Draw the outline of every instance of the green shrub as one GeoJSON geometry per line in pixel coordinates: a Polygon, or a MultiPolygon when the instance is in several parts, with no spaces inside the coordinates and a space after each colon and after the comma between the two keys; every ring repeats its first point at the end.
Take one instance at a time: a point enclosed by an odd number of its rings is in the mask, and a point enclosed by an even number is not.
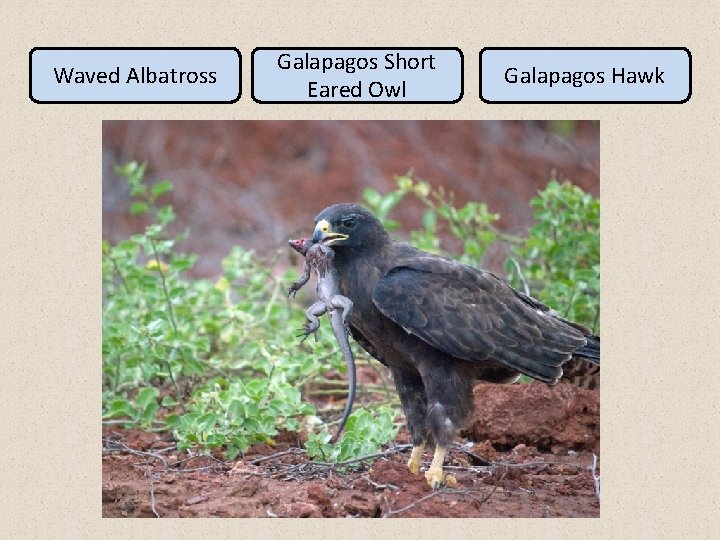
{"type": "Polygon", "coordinates": [[[267,441],[281,429],[297,430],[305,416],[317,414],[313,405],[301,400],[300,387],[331,369],[346,370],[330,329],[320,331],[320,342],[300,346],[296,335],[305,318],[300,303],[286,300],[287,285],[296,278],[296,269],[276,278],[274,269],[279,253],[264,259],[240,247],[234,247],[222,263],[223,274],[216,282],[187,278],[186,272],[192,268],[198,257],[179,252],[177,246],[188,234],[171,235],[170,228],[175,218],[171,207],[159,205],[158,200],[173,187],[168,181],[150,185],[144,181],[145,167],[132,162],[116,171],[128,181],[132,198],[130,212],[147,215],[151,223],[144,231],[114,245],[103,241],[103,418],[147,429],[172,430],[181,449],[224,447],[231,458],[254,443],[267,441]]]}
{"type": "Polygon", "coordinates": [[[394,423],[396,411],[386,406],[380,406],[371,411],[364,409],[358,409],[349,416],[342,436],[339,442],[333,445],[329,443],[332,434],[326,430],[316,433],[310,433],[306,445],[307,451],[310,458],[326,462],[341,462],[361,456],[367,456],[378,452],[382,445],[395,438],[400,426],[394,423]]]}
{"type": "Polygon", "coordinates": [[[300,391],[293,385],[275,378],[256,378],[247,382],[237,379],[230,382],[216,380],[198,389],[188,407],[188,411],[182,415],[173,414],[167,417],[166,423],[173,431],[178,443],[178,449],[183,450],[199,445],[210,448],[224,446],[227,450],[227,457],[232,460],[252,444],[271,441],[278,432],[278,427],[297,432],[301,425],[296,417],[315,414],[315,407],[302,401],[300,391]]]}
{"type": "Polygon", "coordinates": [[[534,212],[535,223],[529,230],[524,243],[513,246],[512,253],[519,265],[510,260],[507,265],[512,284],[519,288],[527,285],[531,295],[552,307],[564,317],[592,328],[594,332],[599,332],[600,296],[600,203],[594,197],[568,182],[560,184],[553,178],[544,190],[530,202],[534,212]]]}

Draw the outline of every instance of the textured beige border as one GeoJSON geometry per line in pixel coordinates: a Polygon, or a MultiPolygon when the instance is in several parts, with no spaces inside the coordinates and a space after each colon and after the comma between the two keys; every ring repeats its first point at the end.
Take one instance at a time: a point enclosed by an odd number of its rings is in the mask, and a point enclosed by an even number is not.
{"type": "Polygon", "coordinates": [[[196,14],[183,3],[133,1],[114,3],[5,2],[2,36],[3,155],[0,194],[0,261],[2,441],[2,529],[20,537],[203,537],[220,533],[232,536],[316,536],[325,528],[348,537],[509,535],[553,537],[707,537],[718,530],[718,354],[718,234],[720,227],[718,76],[720,69],[717,41],[720,16],[715,2],[636,4],[623,0],[596,4],[556,1],[547,6],[535,1],[516,7],[507,2],[365,2],[352,9],[340,1],[328,8],[311,1],[295,2],[292,14],[279,3],[209,2],[196,14]],[[206,118],[465,119],[600,118],[602,127],[603,363],[603,517],[595,520],[402,520],[297,522],[286,520],[101,520],[98,439],[100,320],[100,121],[115,118],[206,118]],[[259,106],[250,101],[249,54],[253,47],[275,45],[458,46],[465,52],[465,98],[457,105],[418,106],[259,106]],[[28,98],[28,52],[33,46],[236,46],[244,53],[243,99],[236,105],[92,106],[34,105],[28,98]],[[693,96],[688,105],[487,106],[479,101],[477,53],[483,46],[686,46],[693,52],[693,96]]]}

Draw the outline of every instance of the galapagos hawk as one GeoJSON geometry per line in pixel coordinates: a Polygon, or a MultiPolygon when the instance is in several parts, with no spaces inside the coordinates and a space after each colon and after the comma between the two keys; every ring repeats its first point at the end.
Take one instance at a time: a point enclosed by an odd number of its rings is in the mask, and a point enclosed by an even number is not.
{"type": "Polygon", "coordinates": [[[354,303],[349,325],[354,339],[371,355],[391,370],[414,445],[407,466],[415,475],[419,472],[421,455],[430,436],[435,444],[434,458],[425,475],[429,485],[435,490],[444,483],[453,484],[454,478],[445,476],[442,469],[447,447],[468,417],[473,405],[472,387],[475,380],[503,383],[514,382],[521,373],[549,384],[555,384],[563,374],[562,365],[574,358],[581,358],[599,366],[601,341],[585,327],[566,320],[538,301],[514,289],[494,274],[392,240],[379,221],[364,207],[352,204],[335,204],[316,215],[313,241],[332,245],[341,293],[354,303]]]}

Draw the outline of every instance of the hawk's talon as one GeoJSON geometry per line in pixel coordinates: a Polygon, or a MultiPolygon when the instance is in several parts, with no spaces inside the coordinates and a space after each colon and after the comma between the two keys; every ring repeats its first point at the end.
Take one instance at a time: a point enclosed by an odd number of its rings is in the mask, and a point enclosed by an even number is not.
{"type": "Polygon", "coordinates": [[[437,444],[431,465],[424,475],[428,483],[428,484],[433,490],[437,490],[443,485],[453,486],[457,485],[456,479],[451,475],[445,475],[442,467],[446,453],[446,447],[437,444]]]}
{"type": "Polygon", "coordinates": [[[438,469],[433,469],[432,467],[424,473],[429,486],[434,490],[437,490],[443,486],[453,487],[457,485],[457,481],[453,475],[443,473],[442,468],[438,469]]]}

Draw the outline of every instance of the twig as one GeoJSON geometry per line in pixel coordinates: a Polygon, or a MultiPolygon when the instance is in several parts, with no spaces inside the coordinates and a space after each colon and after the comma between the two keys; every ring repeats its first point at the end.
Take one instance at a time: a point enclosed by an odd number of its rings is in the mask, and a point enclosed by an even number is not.
{"type": "Polygon", "coordinates": [[[600,476],[596,475],[597,457],[593,452],[593,462],[591,468],[591,473],[593,480],[596,495],[600,500],[600,476]]]}
{"type": "Polygon", "coordinates": [[[518,262],[514,257],[510,256],[509,259],[513,264],[520,278],[523,285],[524,291],[527,296],[530,296],[530,290],[527,282],[518,262]]]}
{"type": "Polygon", "coordinates": [[[150,485],[151,508],[156,517],[160,519],[160,516],[156,509],[155,504],[155,500],[154,483],[152,473],[149,462],[146,461],[146,473],[149,479],[150,485]]]}
{"type": "Polygon", "coordinates": [[[115,375],[114,373],[113,394],[117,394],[118,385],[119,385],[120,372],[121,358],[119,354],[116,356],[115,375]]]}
{"type": "Polygon", "coordinates": [[[490,497],[495,493],[499,486],[499,482],[503,480],[507,473],[507,469],[505,469],[505,470],[501,476],[497,481],[488,495],[483,498],[483,499],[479,501],[480,506],[481,505],[491,498],[490,497]]]}
{"type": "Polygon", "coordinates": [[[275,286],[271,294],[271,298],[267,303],[265,311],[262,320],[264,322],[268,320],[272,309],[276,303],[280,290],[284,290],[284,285],[277,279],[273,276],[271,276],[275,282],[275,286]]]}
{"type": "MultiPolygon", "coordinates": [[[[205,454],[198,454],[178,461],[168,466],[169,469],[177,470],[177,467],[182,464],[190,461],[196,459],[203,458],[207,458],[220,464],[226,469],[232,468],[228,464],[211,455],[205,454]]],[[[200,468],[203,469],[208,468],[209,466],[200,468]]],[[[182,472],[190,472],[186,470],[182,472]]]]}
{"type": "Polygon", "coordinates": [[[392,484],[379,484],[373,481],[366,475],[362,475],[361,478],[367,482],[372,486],[377,489],[389,489],[392,491],[397,491],[401,488],[392,484]]]}
{"type": "Polygon", "coordinates": [[[596,332],[596,328],[600,313],[600,308],[599,303],[596,309],[595,314],[591,328],[594,335],[596,332]]]}
{"type": "Polygon", "coordinates": [[[250,462],[252,465],[256,465],[264,461],[271,460],[278,458],[285,455],[294,454],[303,454],[307,451],[297,448],[291,448],[289,450],[258,458],[250,462]]]}
{"type": "Polygon", "coordinates": [[[531,461],[523,463],[501,462],[493,462],[492,465],[497,467],[502,466],[502,467],[519,468],[535,466],[541,465],[545,466],[554,465],[562,465],[578,469],[588,470],[588,467],[571,463],[568,463],[560,461],[531,461]]]}
{"type": "MultiPolygon", "coordinates": [[[[345,387],[340,388],[330,389],[319,389],[307,392],[308,395],[319,396],[343,396],[348,394],[348,389],[345,387]]],[[[363,394],[387,394],[386,390],[380,387],[380,385],[375,385],[361,384],[358,388],[362,390],[363,394]]],[[[347,386],[346,380],[343,385],[347,386]]],[[[392,399],[390,395],[390,399],[392,399]]]]}
{"type": "MultiPolygon", "coordinates": [[[[182,395],[177,382],[172,371],[172,367],[168,359],[162,356],[157,353],[157,345],[155,341],[151,336],[147,328],[144,328],[144,334],[150,345],[154,355],[160,362],[164,363],[168,371],[168,375],[174,387],[178,403],[184,414],[185,408],[182,395]]],[[[175,347],[171,347],[171,351],[176,351],[175,347]]]]}
{"type": "Polygon", "coordinates": [[[106,447],[108,451],[120,451],[147,458],[147,457],[151,457],[158,460],[162,462],[165,467],[168,468],[168,465],[166,461],[163,457],[151,452],[147,452],[134,449],[126,445],[122,442],[118,440],[114,440],[106,438],[103,438],[103,442],[104,442],[108,445],[117,445],[122,448],[112,448],[109,446],[106,447]]]}
{"type": "MultiPolygon", "coordinates": [[[[166,469],[169,467],[166,461],[163,457],[150,452],[147,452],[133,449],[118,440],[103,438],[102,440],[109,445],[117,445],[121,447],[119,450],[115,448],[115,451],[123,451],[131,454],[140,456],[145,458],[145,466],[146,472],[150,485],[150,490],[151,508],[156,517],[161,518],[156,508],[155,503],[154,481],[150,464],[147,458],[151,457],[162,462],[166,469]]],[[[113,451],[113,448],[107,447],[109,451],[113,451]]]]}
{"type": "Polygon", "coordinates": [[[571,143],[564,137],[556,133],[553,133],[553,138],[572,153],[580,160],[581,164],[585,169],[590,171],[594,175],[596,179],[599,179],[599,174],[593,165],[588,158],[584,155],[571,143]]]}
{"type": "Polygon", "coordinates": [[[568,301],[568,305],[563,317],[567,318],[568,317],[573,306],[572,302],[573,302],[577,287],[576,282],[573,282],[573,286],[571,292],[570,298],[568,301]]]}
{"type": "MultiPolygon", "coordinates": [[[[112,448],[108,445],[107,450],[111,452],[123,452],[139,456],[145,458],[145,463],[148,464],[147,458],[151,457],[161,461],[166,471],[170,471],[183,474],[192,472],[203,471],[214,468],[214,465],[210,465],[191,469],[177,469],[178,466],[194,459],[203,458],[207,458],[220,464],[226,470],[231,468],[228,464],[218,459],[211,455],[199,454],[176,462],[172,464],[168,464],[164,458],[155,453],[136,450],[126,445],[120,441],[103,438],[103,441],[110,445],[116,445],[121,448],[112,448]]],[[[165,452],[173,449],[176,447],[168,447],[157,452],[165,452]]]]}
{"type": "Polygon", "coordinates": [[[123,287],[128,295],[130,294],[130,291],[124,278],[115,259],[110,255],[106,254],[112,263],[115,271],[123,287]]]}
{"type": "MultiPolygon", "coordinates": [[[[283,475],[289,480],[301,477],[314,476],[322,474],[326,471],[331,471],[337,468],[368,460],[375,459],[382,457],[388,457],[396,453],[402,452],[411,448],[411,444],[393,446],[384,452],[364,456],[336,463],[327,462],[307,461],[302,463],[290,465],[277,470],[260,473],[255,473],[249,472],[245,473],[253,476],[270,477],[283,475]]],[[[267,457],[279,457],[282,453],[267,457]]]]}
{"type": "MultiPolygon", "coordinates": [[[[185,474],[202,471],[204,472],[211,471],[215,472],[217,470],[215,465],[209,465],[190,469],[169,469],[178,474],[185,474]]],[[[230,469],[227,466],[226,469],[230,469]]]]}
{"type": "Polygon", "coordinates": [[[147,237],[149,238],[157,265],[157,270],[160,275],[163,289],[166,300],[167,306],[168,304],[169,315],[173,328],[175,337],[177,337],[177,328],[175,320],[171,301],[167,287],[164,273],[161,266],[161,263],[154,239],[151,237],[147,237]]]}
{"type": "Polygon", "coordinates": [[[440,494],[448,492],[445,489],[441,490],[435,491],[419,499],[413,503],[397,510],[392,510],[388,503],[388,511],[382,516],[385,518],[404,512],[417,506],[425,501],[430,499],[440,494]]]}
{"type": "Polygon", "coordinates": [[[476,460],[483,466],[493,466],[494,464],[493,462],[486,459],[464,448],[460,445],[455,444],[455,448],[476,460]]]}

